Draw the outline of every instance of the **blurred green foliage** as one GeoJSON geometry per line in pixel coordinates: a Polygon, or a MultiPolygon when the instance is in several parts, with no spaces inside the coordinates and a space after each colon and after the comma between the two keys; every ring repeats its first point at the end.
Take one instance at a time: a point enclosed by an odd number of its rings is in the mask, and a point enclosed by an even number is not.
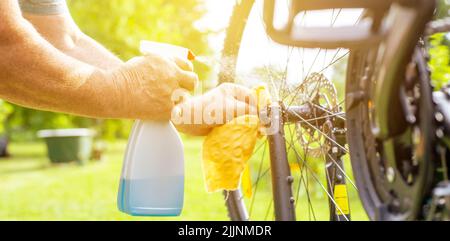
{"type": "Polygon", "coordinates": [[[450,1],[448,0],[439,0],[438,3],[438,7],[435,15],[437,19],[446,18],[444,17],[449,17],[450,9],[450,1]]]}
{"type": "MultiPolygon", "coordinates": [[[[201,18],[205,12],[203,5],[203,0],[98,0],[68,0],[67,2],[74,20],[84,32],[105,46],[125,61],[139,54],[139,42],[143,39],[170,43],[187,47],[191,49],[197,54],[205,55],[210,53],[207,43],[207,33],[194,28],[193,23],[201,18]]],[[[33,110],[0,102],[0,121],[4,121],[6,132],[13,140],[26,140],[35,138],[35,132],[40,129],[57,128],[91,127],[97,130],[103,138],[109,139],[127,137],[132,123],[126,120],[97,120],[56,113],[33,110]],[[5,109],[10,111],[1,111],[5,109]]],[[[205,65],[196,67],[196,71],[202,80],[207,77],[209,71],[205,65]]]]}
{"type": "MultiPolygon", "coordinates": [[[[447,84],[450,84],[450,44],[449,33],[440,33],[434,35],[429,39],[430,47],[429,53],[430,57],[429,65],[432,73],[431,76],[432,82],[436,90],[440,89],[447,84]]],[[[438,8],[436,12],[436,19],[448,18],[450,15],[450,0],[438,0],[438,8]]]]}
{"type": "Polygon", "coordinates": [[[14,108],[13,105],[10,104],[2,100],[0,100],[0,136],[6,134],[5,131],[5,125],[1,123],[6,123],[6,122],[8,118],[11,114],[12,113],[14,108]]]}
{"type": "Polygon", "coordinates": [[[448,34],[440,33],[436,34],[430,38],[430,43],[431,47],[429,52],[430,56],[429,64],[431,71],[431,76],[432,82],[436,89],[440,89],[444,86],[450,83],[450,40],[447,38],[448,34]]]}

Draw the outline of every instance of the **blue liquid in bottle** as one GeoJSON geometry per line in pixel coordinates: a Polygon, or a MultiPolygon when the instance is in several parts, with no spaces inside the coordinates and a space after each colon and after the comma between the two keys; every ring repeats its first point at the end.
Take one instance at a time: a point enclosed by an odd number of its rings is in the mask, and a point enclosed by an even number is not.
{"type": "Polygon", "coordinates": [[[137,121],[133,128],[126,152],[118,194],[118,207],[120,211],[135,216],[179,216],[182,210],[184,198],[184,165],[183,148],[182,143],[177,131],[170,122],[165,123],[157,122],[147,122],[137,121]]]}
{"type": "Polygon", "coordinates": [[[184,182],[184,176],[178,176],[176,177],[165,177],[142,179],[133,180],[121,179],[118,204],[119,210],[134,216],[177,216],[181,214],[183,203],[183,185],[179,184],[184,182]],[[152,189],[152,193],[148,191],[152,189]]]}

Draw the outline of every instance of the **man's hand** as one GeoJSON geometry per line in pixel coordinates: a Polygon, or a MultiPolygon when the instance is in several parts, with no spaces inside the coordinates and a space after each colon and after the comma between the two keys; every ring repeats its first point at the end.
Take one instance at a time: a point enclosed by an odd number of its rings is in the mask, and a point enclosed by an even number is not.
{"type": "Polygon", "coordinates": [[[175,104],[172,100],[172,94],[179,89],[189,90],[190,91],[194,89],[198,80],[198,76],[193,72],[192,65],[188,60],[184,60],[180,58],[169,58],[154,54],[150,54],[143,57],[137,57],[132,59],[111,73],[112,79],[117,87],[118,93],[117,98],[123,100],[122,109],[130,112],[126,115],[130,118],[154,120],[170,120],[172,110],[175,104]]]}
{"type": "Polygon", "coordinates": [[[178,130],[187,134],[200,136],[208,134],[212,128],[222,125],[230,121],[234,118],[242,115],[251,114],[257,115],[257,100],[255,91],[245,87],[229,83],[225,83],[201,96],[190,98],[175,107],[172,118],[178,130]]]}

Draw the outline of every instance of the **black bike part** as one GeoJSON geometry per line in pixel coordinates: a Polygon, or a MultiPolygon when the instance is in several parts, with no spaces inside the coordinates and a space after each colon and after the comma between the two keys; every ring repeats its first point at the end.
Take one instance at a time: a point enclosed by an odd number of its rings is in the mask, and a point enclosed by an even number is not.
{"type": "Polygon", "coordinates": [[[394,2],[399,2],[410,5],[414,0],[407,1],[389,0],[368,1],[366,0],[327,0],[303,1],[299,0],[290,2],[290,12],[287,20],[287,24],[281,29],[277,29],[274,25],[275,7],[277,0],[264,0],[264,19],[266,27],[266,31],[273,40],[281,44],[307,48],[316,48],[331,49],[342,48],[353,49],[375,44],[382,40],[388,29],[381,27],[381,20],[394,2]],[[296,17],[300,12],[315,10],[330,9],[348,9],[351,8],[357,8],[364,9],[372,14],[365,15],[373,20],[359,23],[353,26],[331,27],[309,27],[297,26],[293,23],[296,17]]]}
{"type": "MultiPolygon", "coordinates": [[[[435,145],[434,124],[432,117],[433,107],[430,82],[424,55],[421,49],[417,49],[412,60],[417,66],[418,75],[416,79],[420,96],[417,105],[418,111],[416,115],[417,121],[413,124],[409,124],[409,128],[414,128],[420,131],[420,143],[416,146],[405,149],[402,145],[393,144],[389,150],[391,154],[386,156],[386,142],[378,140],[373,133],[370,111],[371,102],[369,94],[364,95],[356,101],[347,102],[347,134],[353,171],[361,200],[370,220],[410,220],[423,219],[421,210],[425,201],[430,195],[433,179],[435,145]],[[421,150],[415,157],[418,163],[413,172],[414,177],[412,183],[407,183],[401,172],[407,169],[394,160],[412,150],[421,150]],[[395,178],[389,180],[391,175],[395,178]]],[[[373,65],[378,49],[374,48],[368,51],[360,52],[353,52],[350,57],[347,85],[347,98],[354,93],[364,92],[371,93],[370,82],[373,77],[373,65]]],[[[406,81],[397,81],[398,85],[397,90],[401,90],[406,81]]],[[[391,106],[391,112],[405,113],[404,109],[395,109],[391,106]]],[[[405,94],[398,93],[395,98],[400,98],[405,94]]]]}
{"type": "Polygon", "coordinates": [[[239,221],[248,221],[249,217],[245,208],[244,209],[245,205],[243,202],[242,198],[243,196],[240,190],[235,190],[237,191],[224,191],[225,201],[227,207],[228,213],[230,220],[239,221]]]}
{"type": "Polygon", "coordinates": [[[287,151],[284,135],[284,125],[283,118],[278,114],[282,113],[282,107],[278,105],[272,105],[269,111],[273,116],[271,121],[278,121],[278,123],[270,123],[279,126],[279,130],[275,133],[268,136],[270,155],[270,161],[271,165],[273,198],[274,202],[275,218],[278,221],[295,221],[296,218],[295,213],[295,205],[294,207],[295,200],[292,194],[292,184],[294,180],[291,174],[287,156],[287,151]]]}

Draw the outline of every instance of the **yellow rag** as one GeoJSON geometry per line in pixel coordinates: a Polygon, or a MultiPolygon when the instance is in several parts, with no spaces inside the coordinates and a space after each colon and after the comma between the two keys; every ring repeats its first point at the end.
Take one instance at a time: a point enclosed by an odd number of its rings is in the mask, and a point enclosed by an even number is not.
{"type": "MultiPolygon", "coordinates": [[[[246,197],[251,197],[252,193],[251,171],[248,162],[253,153],[259,135],[259,119],[257,115],[245,115],[236,118],[222,126],[214,128],[206,138],[203,144],[203,157],[202,161],[204,177],[207,191],[212,192],[223,190],[231,191],[238,189],[240,181],[242,177],[242,188],[243,192],[246,197]]],[[[255,90],[258,101],[258,110],[267,106],[270,102],[271,98],[264,86],[258,86],[255,90]]]]}

